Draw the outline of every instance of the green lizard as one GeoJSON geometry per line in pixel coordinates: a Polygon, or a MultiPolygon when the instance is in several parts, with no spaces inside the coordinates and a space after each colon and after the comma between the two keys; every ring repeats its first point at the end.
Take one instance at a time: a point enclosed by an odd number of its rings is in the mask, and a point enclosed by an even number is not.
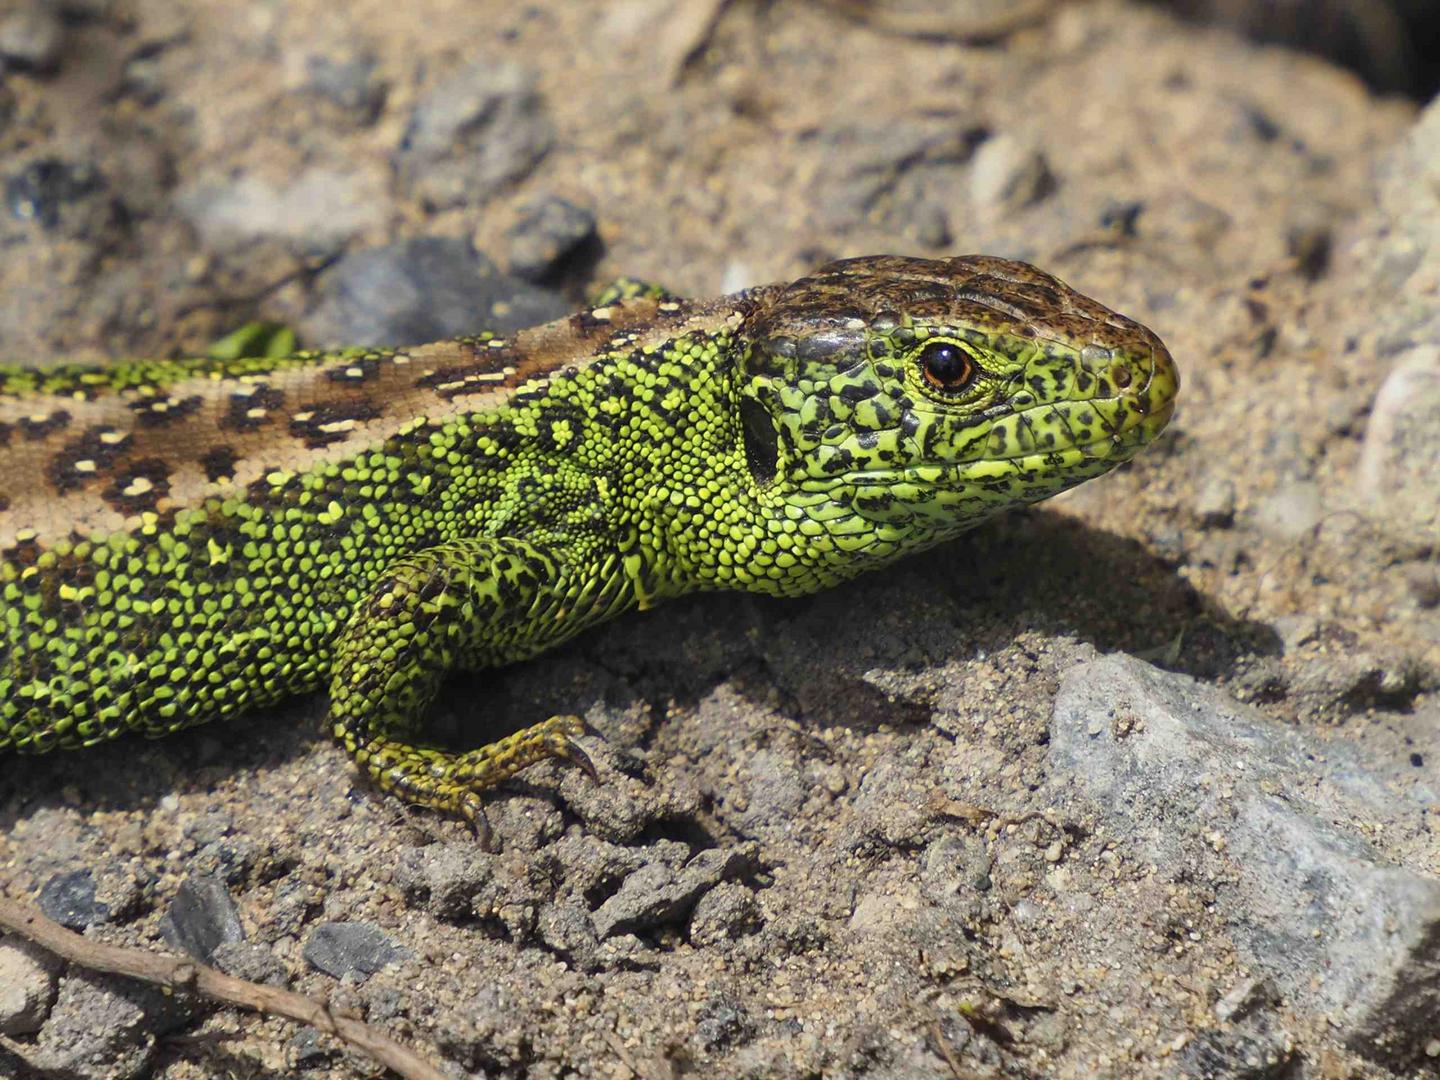
{"type": "Polygon", "coordinates": [[[556,716],[481,748],[455,754],[417,742],[420,723],[445,671],[497,665],[533,655],[614,614],[693,590],[731,588],[787,596],[808,593],[944,541],[1004,508],[1043,499],[1126,461],[1167,425],[1179,381],[1168,351],[1154,334],[1028,265],[984,256],[926,260],[885,256],[838,261],[801,280],[698,303],[654,296],[623,300],[503,339],[489,334],[412,348],[0,370],[0,749],[34,752],[93,744],[131,730],[155,736],[329,686],[329,725],[347,752],[380,788],[482,825],[480,793],[542,757],[566,758],[588,768],[577,717],[556,716]]]}

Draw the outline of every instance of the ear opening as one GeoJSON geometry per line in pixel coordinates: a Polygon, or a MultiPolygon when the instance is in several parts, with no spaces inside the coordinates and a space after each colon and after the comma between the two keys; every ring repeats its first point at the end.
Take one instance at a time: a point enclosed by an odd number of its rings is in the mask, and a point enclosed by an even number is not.
{"type": "Polygon", "coordinates": [[[763,489],[775,479],[778,461],[778,437],[771,415],[762,404],[753,398],[745,397],[740,404],[744,443],[747,465],[757,485],[763,489]]]}

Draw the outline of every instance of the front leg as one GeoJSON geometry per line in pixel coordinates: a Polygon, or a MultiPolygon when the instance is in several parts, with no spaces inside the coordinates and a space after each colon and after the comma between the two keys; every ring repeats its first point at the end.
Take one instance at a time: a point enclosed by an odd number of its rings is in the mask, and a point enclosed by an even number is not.
{"type": "Polygon", "coordinates": [[[489,663],[523,645],[558,640],[557,563],[548,553],[521,540],[477,538],[436,546],[398,560],[356,608],[337,643],[331,680],[330,721],[335,736],[376,785],[409,801],[465,817],[483,835],[485,826],[478,792],[498,784],[534,762],[551,757],[570,759],[594,776],[593,765],[573,740],[583,729],[578,716],[556,716],[471,752],[458,754],[411,742],[447,670],[489,663]]]}

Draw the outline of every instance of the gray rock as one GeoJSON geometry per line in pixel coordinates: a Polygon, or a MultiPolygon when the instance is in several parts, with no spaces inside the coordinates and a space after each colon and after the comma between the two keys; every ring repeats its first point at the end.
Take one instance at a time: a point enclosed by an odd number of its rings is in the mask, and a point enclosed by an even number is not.
{"type": "Polygon", "coordinates": [[[553,142],[553,129],[531,72],[510,63],[482,60],[439,83],[414,109],[400,152],[400,173],[410,192],[434,210],[483,201],[530,173],[553,142]]]}
{"type": "Polygon", "coordinates": [[[213,251],[231,254],[261,241],[277,241],[304,255],[332,255],[355,236],[382,228],[389,219],[392,205],[386,176],[378,169],[311,166],[278,184],[251,173],[202,177],[184,187],[176,196],[177,206],[213,251]]]}
{"type": "Polygon", "coordinates": [[[1425,108],[1403,143],[1381,163],[1380,211],[1373,245],[1362,245],[1355,254],[1364,261],[1356,269],[1359,279],[1373,282],[1375,302],[1355,305],[1356,328],[1363,333],[1383,326],[1382,343],[1412,344],[1440,342],[1440,307],[1434,303],[1435,267],[1440,264],[1440,206],[1433,194],[1440,183],[1440,100],[1433,101],[1425,108]]]}
{"type": "Polygon", "coordinates": [[[552,196],[521,208],[519,220],[506,232],[510,245],[509,267],[512,274],[529,281],[538,282],[555,279],[563,274],[566,262],[586,248],[598,249],[597,223],[593,213],[564,199],[552,196]]]}
{"type": "Polygon", "coordinates": [[[59,959],[34,943],[15,937],[0,939],[0,1034],[12,1036],[32,1033],[40,1030],[56,990],[57,978],[61,965],[59,959]]]}
{"type": "Polygon", "coordinates": [[[54,5],[36,0],[21,3],[0,17],[0,71],[7,67],[45,73],[52,72],[58,67],[64,42],[64,26],[54,5]]]}
{"type": "Polygon", "coordinates": [[[626,878],[619,891],[604,902],[592,917],[597,932],[602,939],[678,922],[684,918],[702,895],[722,881],[738,878],[753,865],[758,854],[758,846],[745,844],[734,848],[702,850],[679,869],[664,861],[650,862],[626,878]]]}
{"type": "Polygon", "coordinates": [[[1323,502],[1319,484],[1309,480],[1293,480],[1284,483],[1255,507],[1255,523],[1263,531],[1284,540],[1299,540],[1311,533],[1323,516],[1323,502]]]}
{"type": "Polygon", "coordinates": [[[437,917],[448,920],[460,920],[473,917],[473,899],[491,879],[496,856],[481,850],[475,842],[467,840],[462,842],[433,844],[404,851],[395,865],[395,880],[411,900],[421,903],[437,917]]]}
{"type": "Polygon", "coordinates": [[[1001,133],[985,141],[975,152],[970,175],[970,197],[976,209],[994,212],[1011,212],[1038,202],[1054,190],[1056,183],[1043,152],[1009,133],[1001,133]]]}
{"type": "Polygon", "coordinates": [[[833,167],[821,171],[814,180],[813,203],[829,227],[848,229],[866,222],[902,232],[929,246],[942,246],[950,241],[950,223],[945,208],[958,181],[960,165],[970,159],[978,138],[975,132],[957,128],[953,122],[931,120],[837,127],[822,134],[833,167]]]}
{"type": "Polygon", "coordinates": [[[1193,509],[1196,516],[1206,528],[1228,528],[1233,522],[1236,506],[1236,490],[1233,481],[1223,476],[1213,474],[1202,486],[1197,494],[1193,509]]]}
{"type": "Polygon", "coordinates": [[[749,775],[742,778],[746,809],[738,815],[736,826],[748,833],[773,828],[787,829],[809,795],[810,785],[791,757],[763,748],[748,759],[749,775]]]}
{"type": "Polygon", "coordinates": [[[753,890],[737,882],[721,882],[697,901],[689,923],[690,941],[697,946],[710,945],[740,938],[759,929],[762,922],[761,908],[753,890]]]}
{"type": "Polygon", "coordinates": [[[304,958],[312,967],[338,979],[352,972],[367,975],[380,971],[389,964],[408,959],[412,954],[373,924],[362,922],[347,923],[331,922],[319,925],[306,942],[303,949],[304,958]]]}
{"type": "Polygon", "coordinates": [[[1375,524],[1393,542],[1407,549],[1425,550],[1440,543],[1440,344],[1409,350],[1399,358],[1374,399],[1356,479],[1360,501],[1375,524]]]}
{"type": "Polygon", "coordinates": [[[504,332],[562,317],[569,307],[559,296],[499,273],[493,263],[463,239],[433,237],[414,239],[345,256],[319,279],[320,302],[298,325],[306,341],[321,345],[412,345],[485,330],[504,332]]]}
{"type": "Polygon", "coordinates": [[[226,973],[249,981],[272,986],[286,986],[289,980],[286,966],[270,947],[258,943],[245,941],[228,941],[217,945],[213,952],[212,961],[215,967],[226,973]]]}
{"type": "Polygon", "coordinates": [[[347,112],[352,113],[359,122],[369,124],[377,118],[383,108],[388,92],[388,85],[377,77],[378,64],[374,56],[366,52],[341,58],[319,55],[309,57],[305,63],[309,89],[347,112]]]}
{"type": "Polygon", "coordinates": [[[208,965],[213,959],[219,945],[244,941],[245,934],[240,922],[238,910],[222,877],[204,875],[190,877],[180,885],[168,910],[161,921],[161,934],[168,943],[208,965]]]}
{"type": "Polygon", "coordinates": [[[582,969],[589,969],[592,965],[599,938],[588,912],[577,903],[555,903],[546,905],[540,910],[536,928],[542,943],[559,957],[582,969]]]}
{"type": "Polygon", "coordinates": [[[1050,755],[1059,798],[1083,804],[1106,828],[1172,879],[1209,881],[1216,890],[1215,911],[1227,924],[1242,955],[1302,1009],[1325,1016],[1352,1048],[1372,1058],[1396,1063],[1416,1056],[1433,1033],[1433,1018],[1440,1007],[1440,880],[1397,863],[1376,847],[1375,838],[1414,831],[1426,812],[1423,803],[1388,786],[1382,768],[1343,743],[1322,743],[1277,725],[1214,690],[1120,654],[1074,667],[1063,678],[1053,714],[1050,755]]]}
{"type": "Polygon", "coordinates": [[[192,1012],[187,999],[132,980],[86,972],[72,972],[62,980],[57,998],[29,1056],[32,1063],[44,1072],[80,1080],[124,1080],[148,1074],[160,1038],[188,1021],[192,1012]]]}

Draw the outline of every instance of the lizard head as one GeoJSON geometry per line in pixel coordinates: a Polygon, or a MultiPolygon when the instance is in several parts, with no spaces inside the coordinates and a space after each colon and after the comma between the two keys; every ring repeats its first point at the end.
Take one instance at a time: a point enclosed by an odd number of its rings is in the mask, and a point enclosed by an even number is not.
{"type": "Polygon", "coordinates": [[[1156,335],[1028,265],[992,257],[959,257],[939,260],[883,256],[836,261],[770,296],[746,321],[738,388],[747,465],[761,496],[795,527],[848,559],[881,560],[946,538],[1007,507],[1047,498],[1129,459],[1164,428],[1172,413],[1179,379],[1169,353],[1156,335]]]}

